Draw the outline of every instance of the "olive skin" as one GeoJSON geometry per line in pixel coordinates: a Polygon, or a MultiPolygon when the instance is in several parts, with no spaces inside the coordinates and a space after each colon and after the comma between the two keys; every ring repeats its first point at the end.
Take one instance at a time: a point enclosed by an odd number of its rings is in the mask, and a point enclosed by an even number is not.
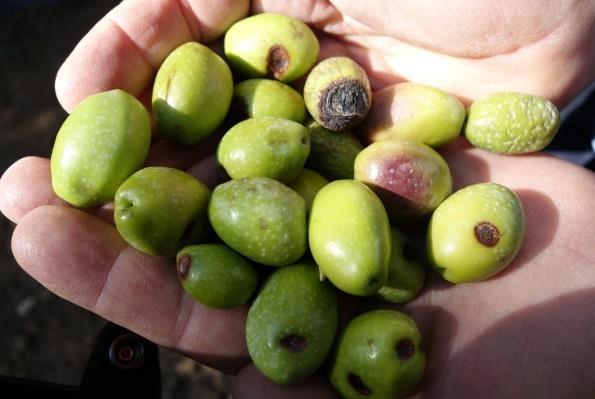
{"type": "Polygon", "coordinates": [[[336,332],[338,320],[338,307],[336,291],[327,281],[320,281],[316,264],[300,263],[278,269],[264,283],[249,311],[246,322],[246,339],[250,356],[256,367],[271,380],[281,385],[294,385],[304,382],[321,366],[331,348],[336,332]]]}
{"type": "Polygon", "coordinates": [[[423,143],[401,139],[388,139],[373,143],[360,152],[357,156],[354,165],[354,178],[365,183],[376,192],[385,206],[391,222],[404,224],[420,220],[433,212],[438,206],[452,191],[452,179],[449,166],[439,153],[423,143]]]}
{"type": "Polygon", "coordinates": [[[354,61],[348,57],[341,56],[327,58],[316,65],[308,75],[304,87],[304,101],[311,116],[322,126],[334,132],[344,131],[358,125],[366,116],[370,109],[372,101],[372,94],[369,80],[365,71],[354,61]]]}
{"type": "Polygon", "coordinates": [[[233,93],[233,81],[231,71],[223,59],[206,46],[195,42],[189,42],[180,46],[170,53],[158,70],[153,87],[152,104],[159,134],[163,138],[185,145],[190,145],[198,142],[213,132],[223,121],[230,107],[233,93]]]}
{"type": "Polygon", "coordinates": [[[377,310],[362,314],[351,320],[337,338],[330,360],[330,381],[337,391],[346,399],[360,399],[364,398],[383,399],[398,399],[403,397],[414,388],[423,376],[426,361],[425,354],[421,347],[421,337],[415,322],[405,314],[390,310],[377,310]]]}
{"type": "Polygon", "coordinates": [[[474,282],[486,279],[501,271],[510,264],[520,250],[524,238],[525,221],[522,203],[515,193],[506,187],[495,183],[479,183],[464,188],[456,192],[444,201],[433,214],[428,228],[427,241],[428,261],[445,280],[454,283],[474,282]]]}
{"type": "Polygon", "coordinates": [[[141,103],[133,96],[121,90],[116,89],[91,96],[84,100],[75,108],[62,125],[56,137],[51,156],[51,169],[52,185],[56,194],[70,204],[81,207],[89,207],[103,204],[112,200],[118,188],[128,177],[142,166],[148,153],[151,137],[150,117],[141,103]]]}
{"type": "Polygon", "coordinates": [[[292,182],[290,187],[306,200],[306,206],[308,213],[311,209],[313,201],[316,195],[328,182],[324,177],[312,170],[304,168],[296,178],[292,182]]]}
{"type": "Polygon", "coordinates": [[[238,83],[234,88],[234,94],[233,103],[234,109],[243,116],[250,118],[265,116],[270,116],[277,117],[294,121],[298,123],[303,123],[305,118],[306,112],[304,101],[301,95],[290,86],[276,80],[264,79],[251,79],[238,83]]]}
{"type": "Polygon", "coordinates": [[[310,28],[300,20],[280,14],[268,13],[263,13],[248,17],[237,22],[230,27],[226,33],[224,40],[224,50],[227,59],[234,69],[248,77],[257,78],[269,77],[285,82],[292,82],[307,73],[317,60],[319,52],[319,42],[310,28]]]}
{"type": "Polygon", "coordinates": [[[309,233],[309,244],[311,252],[322,273],[339,289],[353,295],[365,296],[374,294],[386,283],[391,246],[390,241],[390,228],[387,215],[381,202],[375,194],[365,184],[352,180],[338,180],[328,184],[319,191],[314,200],[310,214],[309,233]]]}
{"type": "Polygon", "coordinates": [[[245,120],[235,125],[223,136],[217,150],[217,159],[219,163],[233,179],[248,177],[268,177],[284,183],[289,183],[300,173],[310,152],[310,144],[307,130],[300,124],[296,122],[276,117],[258,117],[245,120]]]}
{"type": "Polygon", "coordinates": [[[199,302],[213,308],[231,308],[239,306],[247,302],[254,292],[258,279],[256,272],[247,260],[225,245],[221,244],[204,244],[188,246],[178,252],[176,259],[178,274],[182,286],[186,292],[199,302]]]}
{"type": "Polygon", "coordinates": [[[133,247],[148,254],[167,257],[174,256],[184,241],[196,241],[208,229],[207,206],[211,192],[206,185],[185,172],[176,169],[165,167],[148,167],[140,170],[131,176],[121,185],[116,194],[114,202],[114,218],[117,230],[124,239],[133,247]]]}
{"type": "Polygon", "coordinates": [[[560,125],[560,117],[556,106],[551,102],[542,98],[522,93],[510,92],[503,92],[490,95],[473,103],[469,108],[464,133],[469,142],[475,146],[492,152],[508,154],[524,154],[538,151],[546,147],[554,137],[560,125]]]}
{"type": "Polygon", "coordinates": [[[374,142],[386,139],[395,138],[414,140],[435,148],[443,146],[458,137],[462,128],[466,115],[465,107],[457,98],[439,89],[429,86],[411,82],[406,82],[390,86],[374,93],[374,100],[371,108],[363,124],[359,127],[368,142],[374,142]]]}
{"type": "Polygon", "coordinates": [[[307,245],[306,224],[306,207],[304,199],[290,188],[275,180],[263,176],[233,180],[218,186],[214,189],[208,208],[209,220],[217,235],[234,250],[255,262],[270,266],[286,266],[296,261],[304,254],[307,245]]]}
{"type": "Polygon", "coordinates": [[[346,131],[342,132],[333,132],[321,126],[316,121],[312,121],[306,125],[308,130],[310,139],[310,154],[306,162],[306,166],[315,171],[321,174],[329,180],[348,179],[354,179],[354,162],[357,156],[364,146],[354,134],[346,131]]]}
{"type": "Polygon", "coordinates": [[[388,267],[388,276],[386,284],[379,290],[377,296],[387,301],[394,303],[404,303],[410,301],[416,297],[423,287],[425,279],[425,265],[420,255],[410,239],[404,234],[393,226],[391,229],[391,256],[388,267]]]}

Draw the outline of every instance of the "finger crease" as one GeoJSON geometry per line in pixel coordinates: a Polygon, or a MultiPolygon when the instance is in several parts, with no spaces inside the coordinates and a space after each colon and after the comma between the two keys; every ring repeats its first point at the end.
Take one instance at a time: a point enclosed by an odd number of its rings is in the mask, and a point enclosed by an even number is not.
{"type": "Polygon", "coordinates": [[[195,301],[182,290],[180,294],[180,298],[175,317],[175,322],[173,323],[173,327],[168,335],[170,338],[170,347],[179,348],[187,330],[192,315],[195,308],[195,301]]]}
{"type": "Polygon", "coordinates": [[[196,41],[200,42],[202,38],[202,29],[200,21],[197,16],[195,19],[196,23],[191,23],[190,18],[188,14],[188,10],[192,10],[191,6],[184,0],[174,0],[177,5],[188,30],[196,41]]]}
{"type": "Polygon", "coordinates": [[[128,247],[123,247],[114,258],[110,267],[103,280],[99,290],[93,301],[91,303],[90,310],[95,313],[100,313],[98,309],[99,307],[99,303],[102,301],[103,297],[112,275],[118,264],[120,259],[128,247]]]}
{"type": "Polygon", "coordinates": [[[156,69],[157,65],[153,65],[151,61],[148,56],[142,49],[132,38],[120,24],[108,14],[106,17],[108,22],[112,23],[117,30],[125,37],[132,46],[141,61],[147,66],[151,69],[156,69]]]}

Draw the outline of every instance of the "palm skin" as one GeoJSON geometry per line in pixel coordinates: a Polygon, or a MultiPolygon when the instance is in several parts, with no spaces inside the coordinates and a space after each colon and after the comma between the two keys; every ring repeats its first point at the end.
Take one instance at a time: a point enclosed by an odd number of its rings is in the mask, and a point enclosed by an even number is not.
{"type": "MultiPolygon", "coordinates": [[[[126,0],[110,13],[80,43],[58,72],[56,89],[59,101],[68,111],[90,94],[118,86],[146,100],[156,68],[171,50],[187,40],[213,41],[233,22],[250,12],[281,12],[301,18],[319,31],[323,56],[347,53],[367,69],[375,90],[404,79],[429,84],[451,92],[467,103],[494,91],[515,90],[544,96],[563,106],[594,78],[595,3],[578,1],[476,2],[462,0],[399,2],[317,1],[224,1],[126,0]]],[[[427,372],[413,397],[584,398],[595,392],[595,336],[591,327],[595,322],[595,202],[595,176],[586,170],[543,154],[506,157],[471,148],[461,139],[440,150],[450,164],[456,188],[485,180],[503,184],[518,192],[526,213],[527,227],[524,245],[517,259],[504,272],[485,282],[453,286],[431,275],[422,295],[407,305],[396,307],[412,316],[420,326],[428,358],[427,372]]],[[[109,207],[83,211],[68,207],[52,192],[48,159],[30,157],[19,160],[7,170],[0,181],[0,211],[17,224],[12,240],[13,254],[23,269],[56,294],[159,343],[226,372],[239,372],[234,385],[234,398],[334,397],[334,393],[321,375],[298,387],[281,387],[267,381],[249,362],[244,337],[245,307],[225,311],[206,308],[183,294],[173,266],[164,260],[146,256],[129,247],[115,232],[109,207]]],[[[186,168],[200,178],[217,183],[207,145],[183,151],[158,140],[148,162],[186,168]]]]}

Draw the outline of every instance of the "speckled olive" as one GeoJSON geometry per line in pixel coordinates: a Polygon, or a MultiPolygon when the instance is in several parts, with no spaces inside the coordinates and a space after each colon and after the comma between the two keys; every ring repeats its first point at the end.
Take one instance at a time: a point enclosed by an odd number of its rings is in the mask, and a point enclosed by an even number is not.
{"type": "Polygon", "coordinates": [[[177,267],[179,279],[185,291],[199,302],[213,308],[232,308],[246,303],[254,292],[258,280],[256,272],[248,261],[224,244],[203,244],[188,246],[179,251],[177,255],[177,267]]]}
{"type": "Polygon", "coordinates": [[[303,255],[306,249],[306,207],[304,199],[292,190],[278,181],[264,177],[256,177],[233,180],[216,187],[209,203],[208,212],[211,223],[218,236],[228,245],[241,254],[258,263],[273,266],[283,266],[293,263],[303,255]]]}
{"type": "Polygon", "coordinates": [[[307,109],[312,116],[319,124],[332,131],[344,131],[357,125],[366,117],[372,102],[372,95],[369,81],[365,72],[357,63],[350,58],[341,56],[328,58],[316,65],[308,75],[304,87],[304,98],[307,109]]]}
{"type": "Polygon", "coordinates": [[[545,99],[527,94],[511,92],[493,94],[476,101],[470,106],[464,131],[466,137],[470,143],[477,147],[494,152],[509,154],[522,154],[538,151],[546,147],[551,141],[559,128],[560,122],[559,112],[553,103],[545,99]]]}
{"type": "Polygon", "coordinates": [[[249,118],[265,116],[272,116],[292,120],[299,123],[303,122],[306,114],[306,110],[303,98],[298,92],[291,87],[279,81],[267,79],[250,79],[237,84],[234,89],[233,107],[242,116],[249,118]]]}
{"type": "Polygon", "coordinates": [[[161,137],[186,145],[194,144],[213,132],[221,123],[229,110],[233,93],[233,81],[230,69],[223,59],[206,46],[193,42],[182,44],[168,56],[160,67],[155,78],[152,97],[152,105],[159,133],[161,137]]]}
{"type": "Polygon", "coordinates": [[[515,193],[502,185],[491,183],[480,183],[460,189],[441,204],[432,216],[428,230],[427,241],[428,258],[433,267],[448,281],[455,283],[471,282],[486,279],[504,269],[514,259],[521,247],[524,233],[524,214],[521,202],[515,193]]]}
{"type": "Polygon", "coordinates": [[[421,379],[425,369],[426,357],[421,345],[421,337],[415,322],[405,314],[390,310],[377,310],[362,314],[351,320],[337,338],[330,360],[330,381],[337,391],[346,399],[360,399],[364,398],[383,399],[398,399],[403,397],[413,389],[421,379]]]}
{"type": "Polygon", "coordinates": [[[366,138],[368,143],[391,138],[399,138],[419,141],[432,147],[439,147],[453,140],[459,135],[466,116],[465,108],[457,98],[441,90],[429,86],[411,82],[406,82],[387,87],[375,93],[371,109],[362,125],[358,128],[366,138]]]}
{"type": "Polygon", "coordinates": [[[299,173],[302,169],[310,151],[310,144],[307,130],[299,123],[284,119],[273,117],[259,117],[245,120],[235,125],[223,136],[217,150],[217,160],[231,177],[235,179],[246,177],[268,177],[286,183],[291,182],[299,173]]]}
{"type": "Polygon", "coordinates": [[[319,280],[317,267],[312,264],[298,264],[277,269],[265,282],[249,311],[246,322],[246,336],[248,349],[251,358],[257,368],[270,379],[280,384],[289,385],[299,384],[307,379],[320,367],[331,348],[336,331],[338,318],[338,309],[336,293],[333,287],[327,282],[319,280]]]}
{"type": "Polygon", "coordinates": [[[310,28],[301,21],[285,15],[270,13],[261,13],[238,21],[229,28],[224,39],[224,48],[226,56],[231,65],[245,76],[258,78],[269,77],[285,82],[290,82],[304,75],[314,64],[318,58],[319,48],[318,40],[310,28]]]}
{"type": "Polygon", "coordinates": [[[121,90],[113,90],[94,95],[84,100],[75,108],[62,125],[57,135],[51,156],[51,173],[53,189],[58,196],[73,205],[84,207],[99,205],[112,200],[120,184],[142,166],[148,153],[151,137],[150,118],[142,104],[133,96],[121,90]]]}
{"type": "Polygon", "coordinates": [[[312,254],[321,271],[336,287],[350,294],[363,296],[375,294],[386,282],[390,255],[390,228],[387,215],[381,202],[374,192],[362,183],[354,180],[338,180],[328,184],[319,191],[314,200],[310,214],[309,233],[309,243],[312,254]]]}
{"type": "Polygon", "coordinates": [[[143,252],[154,255],[169,256],[174,256],[184,242],[197,240],[208,229],[207,206],[211,191],[201,182],[185,172],[176,169],[165,167],[148,167],[140,170],[131,176],[121,185],[116,194],[114,204],[114,218],[117,229],[120,234],[130,245],[143,252]]]}
{"type": "Polygon", "coordinates": [[[333,132],[321,126],[315,120],[306,125],[309,133],[311,150],[305,165],[318,172],[330,180],[345,179],[353,179],[354,175],[354,162],[357,155],[364,147],[355,135],[350,132],[333,132]]]}
{"type": "Polygon", "coordinates": [[[379,290],[377,295],[381,298],[394,303],[402,303],[407,302],[415,298],[421,290],[424,284],[425,278],[425,265],[418,251],[413,244],[412,240],[400,231],[393,227],[391,230],[391,255],[388,267],[388,277],[385,285],[379,290]]]}

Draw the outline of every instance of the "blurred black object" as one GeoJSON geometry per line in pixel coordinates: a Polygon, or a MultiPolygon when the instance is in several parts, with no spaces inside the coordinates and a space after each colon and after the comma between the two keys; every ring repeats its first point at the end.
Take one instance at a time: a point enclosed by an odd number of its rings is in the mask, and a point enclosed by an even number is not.
{"type": "Polygon", "coordinates": [[[584,166],[595,172],[595,82],[594,82],[586,89],[572,102],[561,112],[562,122],[560,129],[550,144],[546,149],[546,151],[556,156],[584,166]]]}
{"type": "Polygon", "coordinates": [[[6,398],[81,399],[127,399],[132,398],[161,399],[161,385],[158,346],[124,328],[109,322],[99,334],[94,350],[91,354],[78,387],[50,383],[10,377],[0,376],[0,390],[6,398]]]}
{"type": "Polygon", "coordinates": [[[82,0],[0,0],[0,8],[14,8],[31,6],[42,5],[54,4],[67,3],[74,3],[82,0]]]}

